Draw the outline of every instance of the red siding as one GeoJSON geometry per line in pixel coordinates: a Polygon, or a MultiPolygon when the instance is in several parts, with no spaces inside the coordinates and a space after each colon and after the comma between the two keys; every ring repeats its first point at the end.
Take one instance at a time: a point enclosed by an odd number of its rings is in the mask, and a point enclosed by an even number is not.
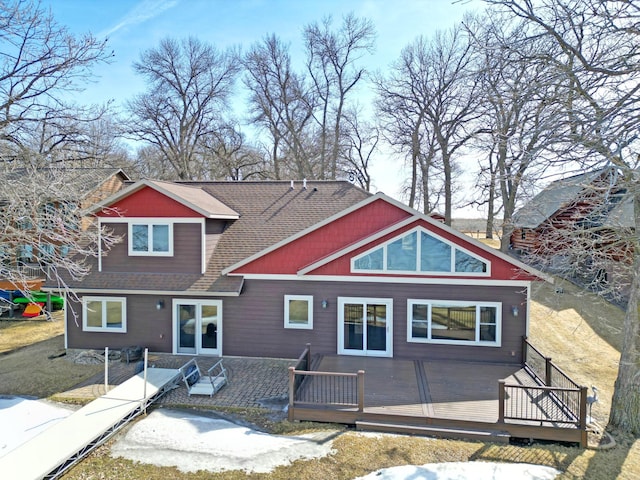
{"type": "MultiPolygon", "coordinates": [[[[533,280],[538,279],[521,271],[508,262],[488,252],[472,243],[460,239],[444,229],[429,224],[423,220],[418,220],[358,249],[310,272],[309,275],[366,275],[364,274],[350,274],[350,262],[351,258],[393,238],[399,236],[404,232],[420,226],[461,247],[492,263],[490,280],[533,280]]],[[[451,275],[426,275],[416,274],[415,277],[442,278],[451,278],[451,275]]],[[[382,277],[397,276],[407,277],[407,274],[396,275],[390,274],[378,274],[382,277]]],[[[456,275],[455,278],[479,278],[476,276],[466,276],[456,275]]],[[[371,277],[372,274],[365,274],[371,277]]]]}
{"type": "Polygon", "coordinates": [[[409,213],[383,200],[379,199],[324,226],[272,252],[265,255],[234,271],[234,273],[245,273],[294,274],[301,268],[366,237],[409,217],[409,213]]]}
{"type": "MultiPolygon", "coordinates": [[[[252,274],[296,274],[300,269],[347,247],[409,217],[409,213],[383,200],[378,200],[274,251],[234,271],[234,273],[252,274]]],[[[415,221],[404,227],[398,229],[309,273],[315,275],[353,275],[350,270],[350,259],[359,254],[416,227],[420,226],[461,247],[491,262],[491,280],[532,280],[536,278],[521,271],[508,262],[488,252],[472,243],[464,241],[439,226],[430,224],[420,218],[415,221]]],[[[435,278],[451,278],[451,275],[424,275],[416,274],[416,276],[435,278]]],[[[466,278],[456,274],[455,278],[466,278]]],[[[467,278],[479,278],[476,276],[468,276],[467,278]]],[[[393,276],[388,274],[378,276],[393,276]]],[[[395,276],[410,276],[404,274],[395,276]]]]}
{"type": "Polygon", "coordinates": [[[200,213],[196,212],[150,187],[144,187],[110,206],[116,211],[102,211],[98,215],[104,217],[116,217],[120,215],[127,217],[154,217],[158,218],[177,217],[188,217],[192,218],[203,217],[200,213]]]}

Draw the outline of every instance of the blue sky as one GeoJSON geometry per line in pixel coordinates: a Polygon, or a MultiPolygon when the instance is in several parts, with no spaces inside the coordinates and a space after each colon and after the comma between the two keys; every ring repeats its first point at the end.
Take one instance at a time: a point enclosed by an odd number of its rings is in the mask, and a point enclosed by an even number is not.
{"type": "MultiPolygon", "coordinates": [[[[167,36],[182,38],[193,35],[222,49],[236,45],[245,50],[268,34],[274,33],[284,41],[290,43],[294,60],[301,57],[303,26],[313,22],[319,22],[327,15],[333,15],[334,25],[338,25],[345,14],[352,12],[357,16],[369,18],[374,24],[377,32],[376,53],[366,61],[370,70],[384,69],[399,56],[401,49],[420,35],[429,36],[439,29],[447,29],[461,20],[465,11],[482,6],[480,0],[222,0],[42,0],[43,7],[50,8],[55,20],[75,34],[90,32],[99,38],[108,38],[108,44],[115,54],[113,63],[94,68],[97,79],[76,97],[78,101],[84,103],[101,103],[112,99],[118,106],[135,94],[144,90],[144,83],[133,72],[132,65],[139,57],[141,51],[157,46],[160,40],[167,36]]],[[[386,169],[387,165],[378,165],[374,172],[375,187],[395,197],[397,168],[386,169]]]]}

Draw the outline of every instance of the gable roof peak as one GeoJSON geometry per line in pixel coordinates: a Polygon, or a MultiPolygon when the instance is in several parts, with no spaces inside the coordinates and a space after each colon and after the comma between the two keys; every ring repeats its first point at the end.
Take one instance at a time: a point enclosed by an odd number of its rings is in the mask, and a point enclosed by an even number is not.
{"type": "Polygon", "coordinates": [[[104,209],[144,188],[150,188],[168,197],[207,218],[230,219],[238,219],[240,214],[208,192],[196,185],[187,185],[174,182],[156,180],[144,179],[134,183],[101,202],[90,208],[87,213],[96,213],[104,209]]]}

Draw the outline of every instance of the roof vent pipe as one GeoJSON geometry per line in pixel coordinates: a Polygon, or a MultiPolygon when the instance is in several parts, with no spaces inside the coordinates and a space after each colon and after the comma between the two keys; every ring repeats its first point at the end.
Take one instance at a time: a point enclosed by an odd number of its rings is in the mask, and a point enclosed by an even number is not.
{"type": "Polygon", "coordinates": [[[303,189],[306,190],[307,188],[306,182],[307,182],[306,178],[304,179],[303,180],[303,189]]]}
{"type": "Polygon", "coordinates": [[[291,190],[295,189],[294,188],[294,182],[295,181],[291,180],[290,187],[291,190]]]}

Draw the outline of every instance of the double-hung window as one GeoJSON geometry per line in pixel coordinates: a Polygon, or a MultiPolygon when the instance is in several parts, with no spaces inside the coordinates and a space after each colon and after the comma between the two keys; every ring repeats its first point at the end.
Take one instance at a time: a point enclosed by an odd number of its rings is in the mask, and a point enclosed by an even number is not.
{"type": "Polygon", "coordinates": [[[474,302],[452,301],[424,300],[409,299],[407,307],[407,338],[408,342],[467,345],[501,346],[501,304],[493,302],[474,302]]]}
{"type": "Polygon", "coordinates": [[[284,328],[305,329],[313,329],[313,296],[307,295],[285,295],[284,302],[284,328]]]}
{"type": "Polygon", "coordinates": [[[151,222],[133,222],[129,224],[129,256],[173,256],[173,229],[171,223],[151,222]]]}
{"type": "Polygon", "coordinates": [[[83,297],[82,303],[83,313],[83,331],[103,332],[126,333],[126,297],[83,297]]]}

